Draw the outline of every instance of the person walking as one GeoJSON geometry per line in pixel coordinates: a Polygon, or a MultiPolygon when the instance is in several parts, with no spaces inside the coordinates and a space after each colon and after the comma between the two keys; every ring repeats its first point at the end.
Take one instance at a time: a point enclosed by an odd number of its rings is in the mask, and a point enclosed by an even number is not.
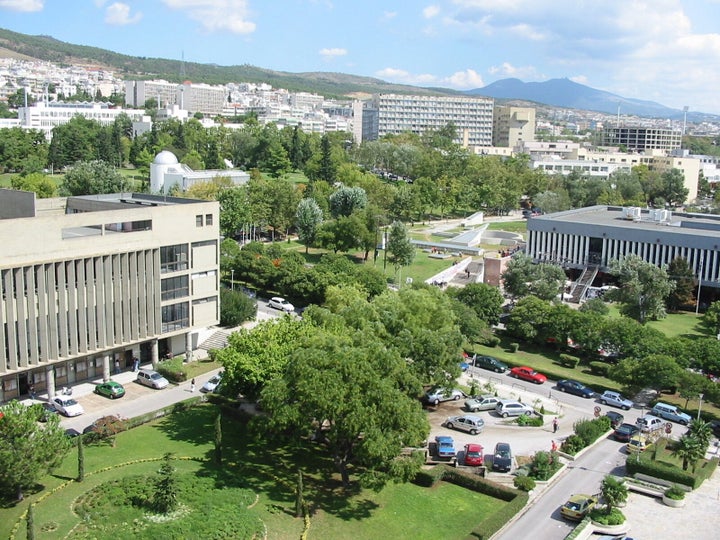
{"type": "Polygon", "coordinates": [[[556,433],[558,429],[559,425],[559,421],[557,417],[555,417],[552,423],[553,429],[553,433],[556,433]]]}
{"type": "Polygon", "coordinates": [[[31,399],[34,400],[36,399],[35,389],[34,384],[31,383],[28,388],[29,394],[31,399]]]}
{"type": "Polygon", "coordinates": [[[195,381],[194,377],[191,381],[190,391],[193,392],[195,391],[195,381]]]}
{"type": "Polygon", "coordinates": [[[118,359],[116,359],[114,363],[114,373],[116,374],[120,373],[120,364],[118,359]]]}

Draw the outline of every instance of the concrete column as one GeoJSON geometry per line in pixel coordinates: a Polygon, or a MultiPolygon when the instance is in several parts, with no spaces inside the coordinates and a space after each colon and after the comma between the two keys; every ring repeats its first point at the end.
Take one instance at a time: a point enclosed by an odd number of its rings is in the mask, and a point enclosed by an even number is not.
{"type": "Polygon", "coordinates": [[[55,371],[53,365],[47,365],[46,368],[46,383],[48,400],[52,399],[56,395],[55,376],[55,371]]]}
{"type": "Polygon", "coordinates": [[[188,332],[185,336],[185,361],[190,363],[193,359],[192,340],[192,333],[188,332]]]}
{"type": "Polygon", "coordinates": [[[151,360],[153,367],[156,367],[159,361],[159,343],[157,339],[153,339],[151,342],[151,360]]]}
{"type": "Polygon", "coordinates": [[[108,382],[110,379],[111,367],[110,363],[111,363],[111,354],[104,354],[102,358],[103,364],[103,382],[108,382]]]}

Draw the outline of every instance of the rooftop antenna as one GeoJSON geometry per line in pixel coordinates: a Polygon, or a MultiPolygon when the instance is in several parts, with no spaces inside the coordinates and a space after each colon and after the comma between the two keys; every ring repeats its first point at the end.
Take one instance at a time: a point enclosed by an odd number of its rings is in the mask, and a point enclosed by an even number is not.
{"type": "Polygon", "coordinates": [[[619,100],[617,106],[617,123],[616,127],[619,128],[620,126],[620,108],[622,101],[619,100]]]}
{"type": "Polygon", "coordinates": [[[689,107],[687,105],[683,107],[684,116],[683,119],[683,124],[682,135],[684,136],[686,133],[687,113],[689,109],[689,107]]]}
{"type": "Polygon", "coordinates": [[[186,79],[186,75],[184,57],[184,51],[185,50],[181,51],[181,70],[180,74],[181,78],[184,81],[186,79]]]}

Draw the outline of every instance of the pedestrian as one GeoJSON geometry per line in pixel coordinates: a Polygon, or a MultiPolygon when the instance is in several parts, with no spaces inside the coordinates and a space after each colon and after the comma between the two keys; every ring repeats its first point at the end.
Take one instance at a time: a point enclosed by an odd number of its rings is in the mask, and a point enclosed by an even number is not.
{"type": "Polygon", "coordinates": [[[194,377],[191,381],[190,391],[193,392],[194,392],[195,388],[195,380],[194,377]]]}
{"type": "Polygon", "coordinates": [[[467,280],[468,279],[470,278],[470,272],[469,268],[466,268],[465,271],[467,280]]]}
{"type": "Polygon", "coordinates": [[[136,357],[134,357],[133,362],[133,371],[135,372],[139,370],[139,366],[140,362],[138,358],[136,357]]]}
{"type": "Polygon", "coordinates": [[[34,384],[31,383],[28,388],[29,394],[31,399],[34,400],[36,399],[35,389],[34,384]]]}
{"type": "Polygon", "coordinates": [[[555,417],[552,423],[553,429],[553,433],[556,433],[558,429],[559,425],[559,422],[557,417],[555,417]]]}
{"type": "Polygon", "coordinates": [[[120,364],[118,359],[115,359],[114,366],[114,373],[117,374],[120,372],[120,364]]]}
{"type": "Polygon", "coordinates": [[[551,446],[551,452],[556,452],[558,448],[555,440],[553,440],[551,446]]]}

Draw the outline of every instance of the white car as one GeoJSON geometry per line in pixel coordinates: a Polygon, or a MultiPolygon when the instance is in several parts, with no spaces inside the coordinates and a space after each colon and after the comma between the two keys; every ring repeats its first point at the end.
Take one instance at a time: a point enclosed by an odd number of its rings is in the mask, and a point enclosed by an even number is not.
{"type": "Polygon", "coordinates": [[[620,394],[616,392],[607,390],[600,397],[600,402],[603,404],[610,405],[621,408],[625,410],[628,410],[634,406],[634,403],[626,398],[620,394]]]}
{"type": "Polygon", "coordinates": [[[460,389],[449,389],[436,387],[430,390],[423,396],[422,400],[427,404],[437,406],[439,403],[452,400],[456,401],[467,396],[460,389]]]}
{"type": "Polygon", "coordinates": [[[137,378],[137,382],[146,386],[156,389],[162,389],[168,386],[169,381],[159,373],[153,370],[145,369],[141,369],[138,373],[137,378]]]}
{"type": "Polygon", "coordinates": [[[218,373],[210,378],[200,389],[201,392],[208,393],[213,392],[216,390],[222,379],[222,373],[218,373]]]}
{"type": "Polygon", "coordinates": [[[52,399],[52,404],[58,412],[66,416],[71,417],[78,416],[84,413],[84,409],[76,400],[71,397],[65,396],[57,396],[52,399]]]}
{"type": "Polygon", "coordinates": [[[272,297],[268,303],[269,306],[276,309],[287,312],[293,312],[295,309],[293,305],[285,299],[281,297],[272,297]]]}

